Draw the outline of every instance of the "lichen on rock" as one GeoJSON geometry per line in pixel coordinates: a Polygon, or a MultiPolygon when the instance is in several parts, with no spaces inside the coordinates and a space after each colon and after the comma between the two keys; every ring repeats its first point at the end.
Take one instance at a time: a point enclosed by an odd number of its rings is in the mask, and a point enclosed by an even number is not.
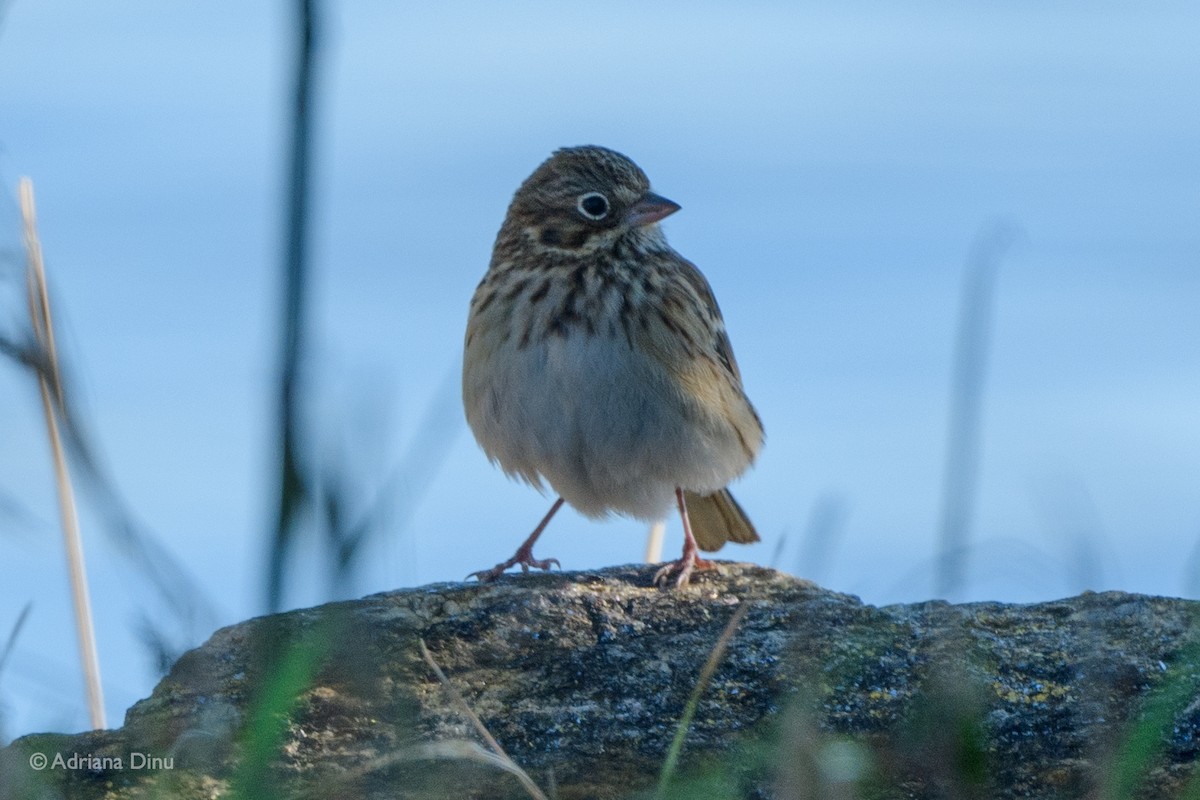
{"type": "Polygon", "coordinates": [[[765,568],[724,562],[679,591],[651,586],[652,566],[507,577],[493,584],[437,584],[263,618],[225,628],[179,660],[151,695],[129,709],[123,728],[77,735],[41,734],[24,737],[0,752],[0,798],[216,797],[232,793],[253,755],[247,738],[260,698],[297,642],[317,642],[314,670],[279,721],[280,741],[260,768],[279,797],[516,798],[529,796],[514,776],[436,743],[479,742],[479,735],[419,654],[420,639],[481,722],[533,781],[564,799],[650,797],[699,672],[738,605],[749,607],[703,694],[686,737],[674,797],[1040,797],[1083,798],[1125,780],[1143,797],[1173,797],[1188,783],[1200,744],[1195,602],[1105,592],[1034,605],[919,603],[878,608],[765,568]],[[31,770],[31,753],[72,751],[115,756],[135,752],[172,757],[172,769],[31,770]],[[1143,763],[1131,758],[1128,740],[1137,732],[1155,745],[1143,763]]]}

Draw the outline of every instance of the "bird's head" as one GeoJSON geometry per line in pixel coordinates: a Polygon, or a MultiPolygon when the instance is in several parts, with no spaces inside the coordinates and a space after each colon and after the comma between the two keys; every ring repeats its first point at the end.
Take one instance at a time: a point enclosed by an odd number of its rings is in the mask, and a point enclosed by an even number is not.
{"type": "Polygon", "coordinates": [[[650,191],[650,183],[644,172],[631,160],[618,152],[598,146],[583,146],[560,149],[538,167],[517,191],[508,211],[505,227],[514,233],[518,232],[545,248],[584,253],[609,245],[624,237],[659,237],[656,223],[680,208],[678,204],[650,191]]]}

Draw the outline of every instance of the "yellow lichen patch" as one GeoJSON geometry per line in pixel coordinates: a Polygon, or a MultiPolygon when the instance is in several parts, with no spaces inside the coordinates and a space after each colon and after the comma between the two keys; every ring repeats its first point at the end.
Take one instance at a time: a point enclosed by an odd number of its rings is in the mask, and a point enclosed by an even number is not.
{"type": "Polygon", "coordinates": [[[991,685],[996,696],[1006,702],[1016,704],[1025,704],[1042,703],[1063,698],[1069,694],[1069,689],[1063,685],[1044,681],[1037,681],[1027,686],[1011,687],[999,681],[994,681],[991,685]]]}

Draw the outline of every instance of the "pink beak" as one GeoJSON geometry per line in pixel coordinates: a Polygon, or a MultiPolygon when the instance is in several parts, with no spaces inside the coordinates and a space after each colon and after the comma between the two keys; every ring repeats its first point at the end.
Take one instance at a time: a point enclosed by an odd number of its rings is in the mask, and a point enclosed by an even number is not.
{"type": "Polygon", "coordinates": [[[636,226],[641,226],[655,223],[668,216],[681,208],[679,204],[652,192],[647,192],[630,210],[627,215],[627,219],[630,224],[636,226]]]}

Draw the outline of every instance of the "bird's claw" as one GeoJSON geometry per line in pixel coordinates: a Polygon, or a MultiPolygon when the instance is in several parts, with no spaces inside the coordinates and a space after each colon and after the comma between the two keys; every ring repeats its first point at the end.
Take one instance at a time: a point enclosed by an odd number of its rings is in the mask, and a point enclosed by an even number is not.
{"type": "Polygon", "coordinates": [[[558,567],[561,571],[561,565],[557,558],[540,559],[542,560],[530,558],[516,562],[520,565],[523,573],[528,573],[531,567],[537,569],[548,571],[553,567],[558,567]]]}
{"type": "Polygon", "coordinates": [[[477,571],[468,575],[466,579],[475,578],[481,583],[494,582],[510,568],[517,565],[521,567],[523,573],[528,573],[531,567],[537,569],[548,571],[553,567],[561,569],[561,565],[557,558],[539,559],[534,559],[531,553],[517,553],[514,557],[505,562],[500,563],[490,569],[477,571]]]}
{"type": "Polygon", "coordinates": [[[678,576],[674,582],[674,586],[678,588],[688,585],[693,571],[716,568],[714,562],[694,556],[690,558],[686,556],[675,561],[668,562],[655,572],[652,583],[657,586],[666,586],[673,572],[678,572],[678,576]]]}

